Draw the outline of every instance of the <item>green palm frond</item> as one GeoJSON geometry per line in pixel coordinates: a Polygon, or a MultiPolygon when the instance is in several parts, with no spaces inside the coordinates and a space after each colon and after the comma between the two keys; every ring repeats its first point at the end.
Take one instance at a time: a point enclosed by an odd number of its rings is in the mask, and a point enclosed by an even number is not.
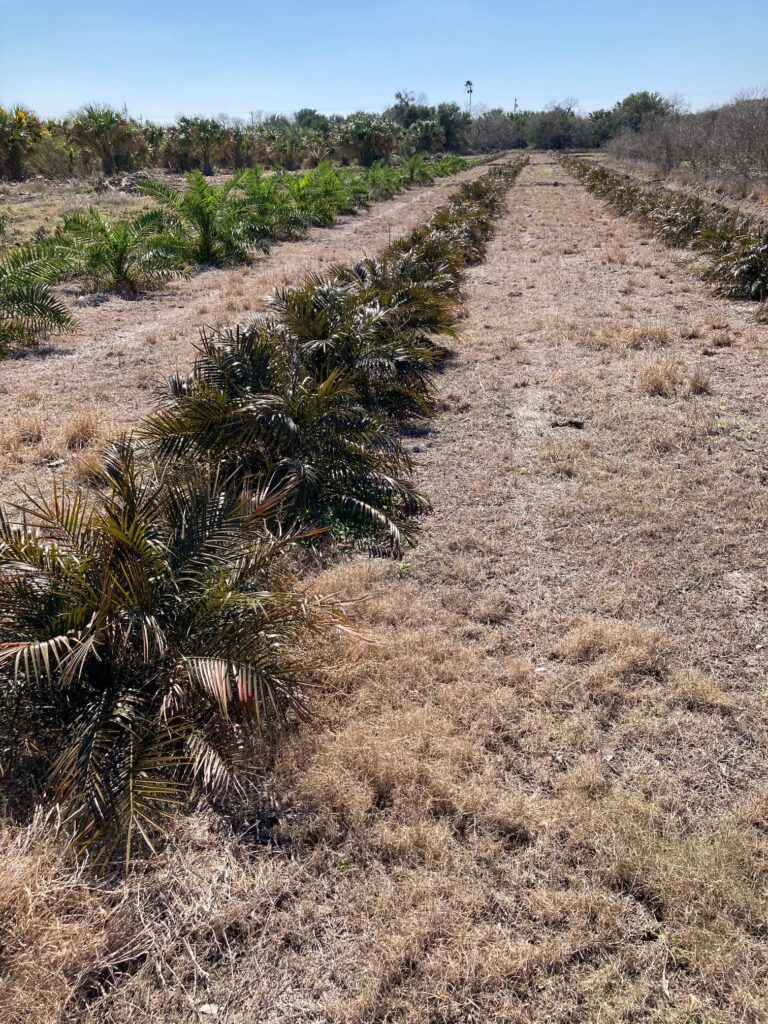
{"type": "Polygon", "coordinates": [[[91,207],[85,212],[65,216],[60,232],[61,243],[69,248],[73,271],[98,289],[115,290],[136,296],[140,291],[162,287],[168,280],[189,274],[189,269],[185,262],[183,248],[178,237],[159,226],[156,216],[146,215],[133,221],[120,220],[110,224],[97,208],[91,207]]]}
{"type": "Polygon", "coordinates": [[[75,321],[63,302],[52,293],[50,284],[61,278],[70,268],[71,264],[65,254],[53,246],[40,245],[14,248],[0,253],[0,354],[11,343],[35,344],[41,336],[74,329],[75,321]]]}
{"type": "Polygon", "coordinates": [[[250,261],[258,249],[266,251],[268,247],[269,225],[256,207],[246,186],[250,179],[247,172],[240,171],[218,186],[212,183],[199,171],[188,172],[183,189],[175,189],[163,183],[151,180],[140,183],[140,191],[156,200],[167,214],[170,228],[179,236],[187,257],[195,263],[217,265],[250,261]]]}

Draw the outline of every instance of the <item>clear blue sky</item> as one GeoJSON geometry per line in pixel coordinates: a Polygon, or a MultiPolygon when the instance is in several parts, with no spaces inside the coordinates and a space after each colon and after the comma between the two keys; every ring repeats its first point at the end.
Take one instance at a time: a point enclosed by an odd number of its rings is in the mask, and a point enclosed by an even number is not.
{"type": "Polygon", "coordinates": [[[398,88],[424,92],[431,101],[464,100],[463,82],[473,79],[475,103],[510,108],[516,96],[522,108],[538,108],[565,97],[575,98],[584,111],[611,104],[633,90],[646,89],[683,96],[694,109],[723,101],[744,88],[768,85],[768,0],[641,0],[635,3],[580,0],[384,0],[375,4],[357,0],[292,0],[284,3],[253,0],[0,0],[0,104],[20,102],[47,116],[63,115],[88,101],[127,106],[131,113],[160,121],[172,120],[178,113],[248,117],[248,111],[289,112],[306,105],[328,113],[384,109],[398,88]]]}

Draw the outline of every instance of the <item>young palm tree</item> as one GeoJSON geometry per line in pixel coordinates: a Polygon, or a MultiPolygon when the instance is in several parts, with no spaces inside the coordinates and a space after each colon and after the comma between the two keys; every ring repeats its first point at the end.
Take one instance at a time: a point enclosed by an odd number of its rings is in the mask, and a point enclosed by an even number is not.
{"type": "Polygon", "coordinates": [[[273,319],[261,317],[244,327],[204,332],[192,375],[187,379],[172,378],[164,406],[146,422],[145,436],[161,460],[216,465],[240,484],[249,478],[296,479],[296,489],[280,513],[282,523],[304,530],[327,530],[336,538],[396,553],[410,537],[409,519],[428,510],[428,505],[407,479],[412,467],[399,439],[386,422],[362,406],[349,376],[337,368],[324,376],[314,376],[306,359],[306,347],[289,335],[273,319]]]}
{"type": "Polygon", "coordinates": [[[186,256],[194,263],[220,265],[230,263],[250,262],[256,249],[268,251],[269,224],[259,210],[249,187],[250,171],[239,171],[221,185],[215,185],[208,181],[198,169],[187,174],[185,188],[178,189],[158,181],[146,180],[139,184],[139,191],[156,200],[166,213],[170,229],[178,233],[186,256]]]}
{"type": "Polygon", "coordinates": [[[397,168],[388,165],[382,166],[379,162],[375,162],[364,172],[366,185],[370,196],[379,199],[389,198],[402,190],[404,186],[402,176],[397,168]]]}
{"type": "Polygon", "coordinates": [[[178,238],[166,232],[159,231],[157,216],[151,214],[141,216],[132,221],[120,220],[110,224],[98,209],[91,207],[84,213],[74,213],[64,218],[61,233],[64,244],[71,246],[74,273],[86,279],[95,289],[120,291],[134,296],[141,291],[160,287],[169,280],[189,273],[178,238]]]}
{"type": "Polygon", "coordinates": [[[299,205],[287,184],[302,176],[278,172],[266,176],[257,168],[251,168],[241,177],[239,188],[248,196],[250,213],[264,225],[265,236],[275,239],[289,239],[303,236],[310,223],[309,218],[299,205]]]}
{"type": "Polygon", "coordinates": [[[37,245],[0,251],[0,355],[13,343],[35,344],[39,336],[74,329],[75,322],[65,305],[52,293],[50,284],[69,271],[71,264],[65,255],[49,246],[37,245]]]}
{"type": "Polygon", "coordinates": [[[334,168],[328,163],[322,163],[317,167],[303,175],[286,175],[285,180],[286,188],[298,206],[306,216],[310,224],[330,225],[335,223],[339,215],[355,213],[359,208],[368,205],[368,192],[363,180],[354,172],[334,168]]]}
{"type": "Polygon", "coordinates": [[[264,525],[289,490],[246,494],[235,504],[217,474],[198,473],[178,483],[138,469],[131,444],[115,444],[104,459],[103,496],[89,504],[80,492],[68,497],[54,488],[51,500],[30,497],[16,524],[0,514],[0,662],[6,694],[4,715],[33,725],[33,739],[51,766],[49,783],[72,817],[75,842],[104,856],[130,855],[137,845],[150,848],[192,785],[222,795],[249,771],[249,742],[302,709],[302,676],[295,659],[295,646],[307,632],[333,620],[331,610],[293,594],[285,554],[287,539],[275,539],[264,525]]]}
{"type": "Polygon", "coordinates": [[[179,118],[179,128],[183,124],[185,130],[190,137],[194,156],[198,160],[200,169],[205,176],[212,176],[214,172],[214,165],[215,159],[225,146],[225,129],[220,122],[210,118],[194,117],[190,118],[179,118]]]}
{"type": "Polygon", "coordinates": [[[415,153],[403,159],[400,165],[402,173],[404,174],[406,182],[411,186],[432,181],[434,176],[430,166],[426,161],[424,153],[415,153]]]}

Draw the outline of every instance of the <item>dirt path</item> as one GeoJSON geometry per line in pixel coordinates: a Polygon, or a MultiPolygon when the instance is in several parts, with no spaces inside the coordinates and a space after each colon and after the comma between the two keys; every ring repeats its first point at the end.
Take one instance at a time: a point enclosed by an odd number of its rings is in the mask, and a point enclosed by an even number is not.
{"type": "Polygon", "coordinates": [[[422,485],[436,505],[417,549],[401,563],[354,561],[323,574],[323,588],[366,599],[362,615],[382,644],[346,640],[328,653],[328,697],[319,702],[319,728],[299,734],[281,756],[274,783],[286,806],[274,852],[226,841],[203,824],[167,860],[169,901],[163,929],[181,921],[158,985],[156,966],[143,968],[94,1010],[88,1021],[188,1020],[191,1006],[230,1024],[250,1022],[527,1022],[763,1022],[767,987],[768,739],[765,698],[768,328],[752,325],[748,306],[717,301],[685,269],[684,257],[648,240],[637,225],[615,217],[543,156],[536,156],[514,190],[486,262],[468,275],[461,342],[443,380],[445,411],[413,446],[422,485]]]}
{"type": "Polygon", "coordinates": [[[100,441],[132,426],[151,404],[154,386],[176,370],[187,370],[191,360],[190,342],[196,342],[200,325],[240,320],[260,308],[272,289],[310,270],[376,253],[391,239],[422,223],[458,184],[484,173],[481,166],[429,186],[413,189],[356,216],[344,218],[333,228],[313,229],[305,240],[275,245],[268,256],[260,257],[253,266],[206,271],[187,281],[175,283],[164,292],[133,301],[114,296],[97,297],[69,294],[81,327],[79,333],[61,339],[50,349],[0,364],[0,491],[6,500],[15,494],[18,487],[47,482],[52,472],[74,461],[76,471],[87,472],[89,449],[97,447],[100,441]]]}

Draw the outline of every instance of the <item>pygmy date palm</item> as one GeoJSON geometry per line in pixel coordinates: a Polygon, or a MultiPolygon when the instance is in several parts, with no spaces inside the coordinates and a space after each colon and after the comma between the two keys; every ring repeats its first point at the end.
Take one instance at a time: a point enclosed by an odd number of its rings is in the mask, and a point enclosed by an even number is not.
{"type": "Polygon", "coordinates": [[[118,443],[105,457],[102,495],[89,503],[79,492],[68,497],[55,489],[50,500],[31,496],[13,523],[7,514],[0,515],[0,678],[5,694],[6,731],[16,716],[33,725],[33,740],[51,766],[48,785],[71,816],[75,842],[104,856],[129,855],[136,847],[151,848],[173,812],[195,785],[221,794],[248,774],[249,738],[302,709],[302,678],[295,659],[297,641],[329,617],[319,608],[292,593],[284,552],[287,541],[274,538],[263,526],[287,492],[246,494],[233,503],[218,475],[203,472],[181,482],[171,482],[151,471],[139,472],[131,445],[118,443]]]}
{"type": "Polygon", "coordinates": [[[362,406],[350,376],[338,368],[316,378],[306,361],[304,346],[269,318],[257,318],[244,327],[204,332],[192,374],[187,378],[172,378],[164,406],[146,422],[145,434],[159,457],[172,463],[215,464],[242,484],[250,478],[296,479],[295,491],[279,511],[281,526],[328,533],[331,537],[396,554],[410,536],[412,516],[428,511],[428,505],[407,479],[412,467],[398,437],[385,420],[362,406]]]}
{"type": "Polygon", "coordinates": [[[70,246],[74,273],[84,278],[97,289],[117,291],[135,295],[142,291],[160,287],[170,279],[188,274],[189,270],[184,260],[183,247],[174,235],[161,230],[156,216],[152,214],[141,216],[132,221],[120,220],[110,224],[98,209],[92,207],[86,212],[65,216],[61,230],[62,242],[70,246]]]}
{"type": "Polygon", "coordinates": [[[143,180],[139,186],[140,192],[157,200],[166,215],[169,229],[178,234],[182,248],[187,258],[194,263],[211,265],[250,262],[257,248],[266,251],[270,229],[247,187],[249,171],[239,171],[220,185],[211,184],[198,169],[187,174],[184,188],[176,188],[155,180],[143,180]]]}
{"type": "Polygon", "coordinates": [[[20,247],[0,251],[0,356],[11,343],[35,344],[41,335],[69,330],[75,326],[74,320],[64,304],[52,291],[49,285],[69,271],[71,265],[66,255],[49,246],[38,245],[20,247]]]}

